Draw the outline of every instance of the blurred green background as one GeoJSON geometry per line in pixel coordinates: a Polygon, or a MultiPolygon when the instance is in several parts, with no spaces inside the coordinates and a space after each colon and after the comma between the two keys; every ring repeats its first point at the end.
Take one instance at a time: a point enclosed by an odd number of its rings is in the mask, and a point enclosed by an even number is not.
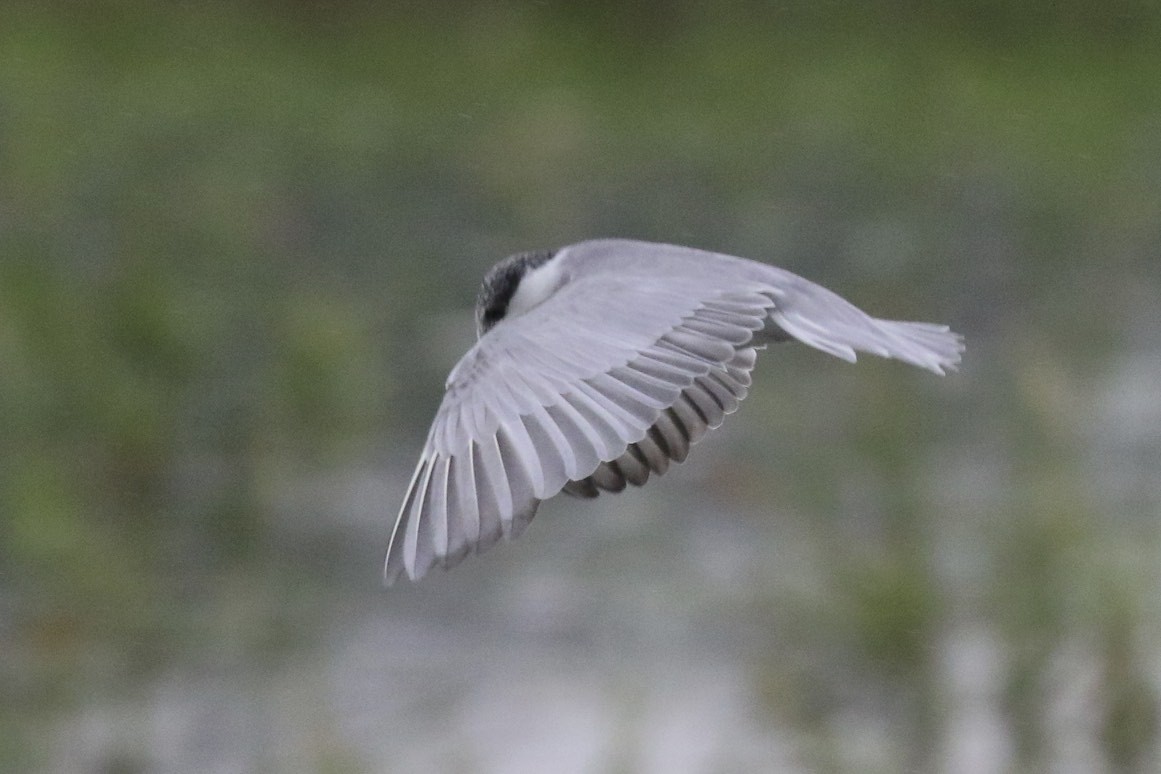
{"type": "Polygon", "coordinates": [[[0,21],[0,770],[72,772],[1127,772],[1161,771],[1161,11],[1154,2],[587,3],[160,3],[3,2],[0,21]],[[548,502],[522,540],[415,585],[382,590],[379,573],[392,521],[448,369],[472,340],[471,304],[481,275],[504,254],[597,236],[627,236],[688,244],[775,262],[833,288],[879,316],[949,322],[969,344],[962,371],[945,379],[869,357],[853,367],[799,346],[767,352],[743,412],[656,485],[612,499],[548,502]]]}

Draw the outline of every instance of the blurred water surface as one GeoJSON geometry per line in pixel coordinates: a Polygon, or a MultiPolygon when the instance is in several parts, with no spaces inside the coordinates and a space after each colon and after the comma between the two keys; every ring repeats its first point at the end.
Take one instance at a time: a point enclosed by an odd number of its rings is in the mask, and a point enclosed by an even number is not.
{"type": "Polygon", "coordinates": [[[49,772],[860,772],[1155,771],[1161,768],[1161,475],[1161,89],[1161,15],[1152,3],[629,4],[483,3],[0,4],[0,769],[49,772]],[[472,339],[471,303],[483,271],[505,254],[604,234],[679,242],[776,262],[837,290],[878,315],[949,322],[970,344],[962,370],[944,379],[871,358],[852,366],[794,346],[765,353],[743,411],[649,489],[589,502],[549,501],[522,539],[415,585],[382,590],[378,574],[393,518],[448,370],[472,339]]]}

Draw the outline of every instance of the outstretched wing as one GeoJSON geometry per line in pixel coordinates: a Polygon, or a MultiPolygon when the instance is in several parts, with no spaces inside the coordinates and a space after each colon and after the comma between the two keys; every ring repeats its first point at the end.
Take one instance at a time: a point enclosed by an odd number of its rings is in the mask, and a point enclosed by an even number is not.
{"type": "Polygon", "coordinates": [[[599,488],[617,491],[665,471],[671,459],[683,461],[691,444],[735,409],[746,393],[756,354],[750,340],[762,328],[775,302],[768,289],[755,286],[723,290],[677,278],[624,283],[606,275],[571,281],[544,304],[517,318],[500,322],[454,368],[394,529],[384,571],[389,583],[403,573],[417,580],[435,564],[450,568],[471,551],[482,551],[502,538],[516,537],[531,520],[539,503],[567,488],[572,494],[594,497],[599,488]]]}

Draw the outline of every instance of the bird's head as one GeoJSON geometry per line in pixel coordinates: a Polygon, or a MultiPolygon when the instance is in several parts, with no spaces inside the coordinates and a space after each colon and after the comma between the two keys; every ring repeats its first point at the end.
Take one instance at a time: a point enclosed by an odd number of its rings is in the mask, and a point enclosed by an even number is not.
{"type": "Polygon", "coordinates": [[[551,263],[558,251],[552,250],[542,250],[515,254],[495,264],[485,276],[477,298],[476,313],[477,333],[480,338],[503,319],[524,313],[550,296],[560,284],[560,274],[551,263]]]}

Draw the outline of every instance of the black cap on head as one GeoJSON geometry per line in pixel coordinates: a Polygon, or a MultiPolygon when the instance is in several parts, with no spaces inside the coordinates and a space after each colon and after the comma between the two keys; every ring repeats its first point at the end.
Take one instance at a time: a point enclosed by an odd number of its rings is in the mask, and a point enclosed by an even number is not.
{"type": "Polygon", "coordinates": [[[485,276],[477,298],[476,315],[478,337],[482,335],[505,317],[509,304],[525,273],[542,265],[548,261],[557,253],[553,250],[541,250],[515,254],[504,259],[493,266],[485,276]]]}

